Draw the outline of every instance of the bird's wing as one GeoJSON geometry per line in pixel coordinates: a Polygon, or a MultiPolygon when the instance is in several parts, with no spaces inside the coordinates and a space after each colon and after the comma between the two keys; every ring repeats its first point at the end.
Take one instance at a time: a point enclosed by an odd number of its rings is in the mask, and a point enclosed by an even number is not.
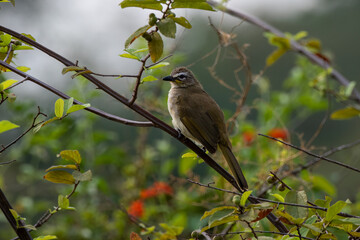
{"type": "MultiPolygon", "coordinates": [[[[193,98],[191,101],[187,101],[183,106],[187,106],[181,109],[180,119],[183,124],[192,135],[195,138],[211,153],[215,153],[220,137],[220,130],[215,121],[220,117],[218,115],[222,112],[218,113],[217,111],[212,111],[213,108],[207,108],[200,103],[204,101],[196,101],[195,102],[193,98]]],[[[210,104],[217,104],[211,99],[204,99],[210,104]]]]}

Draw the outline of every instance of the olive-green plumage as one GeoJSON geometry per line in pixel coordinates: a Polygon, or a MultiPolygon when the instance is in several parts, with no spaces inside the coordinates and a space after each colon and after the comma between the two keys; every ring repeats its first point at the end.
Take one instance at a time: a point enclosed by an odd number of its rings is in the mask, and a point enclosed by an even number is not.
{"type": "Polygon", "coordinates": [[[180,131],[184,135],[193,141],[198,145],[205,147],[211,153],[215,153],[218,146],[221,150],[239,186],[244,190],[248,188],[247,183],[238,162],[231,149],[231,144],[228,137],[223,113],[217,104],[204,90],[191,71],[184,67],[180,67],[173,70],[170,76],[164,78],[165,81],[170,81],[171,85],[168,98],[168,109],[171,116],[174,127],[180,131]]]}

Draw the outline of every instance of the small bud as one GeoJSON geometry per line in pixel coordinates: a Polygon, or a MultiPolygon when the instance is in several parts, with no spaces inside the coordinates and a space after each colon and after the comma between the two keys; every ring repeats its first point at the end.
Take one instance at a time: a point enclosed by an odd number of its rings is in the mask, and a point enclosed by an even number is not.
{"type": "Polygon", "coordinates": [[[152,41],[152,39],[151,35],[147,32],[146,32],[144,33],[143,33],[142,37],[146,39],[148,42],[152,41]]]}
{"type": "Polygon", "coordinates": [[[197,238],[201,236],[201,235],[198,231],[194,231],[191,233],[191,237],[193,238],[197,238]]]}
{"type": "Polygon", "coordinates": [[[232,202],[236,205],[240,205],[240,196],[238,195],[236,195],[232,198],[232,202]]]}
{"type": "Polygon", "coordinates": [[[18,46],[22,45],[22,42],[18,40],[17,39],[14,43],[14,45],[18,46]]]}
{"type": "Polygon", "coordinates": [[[277,179],[272,175],[270,175],[269,177],[268,175],[267,181],[270,185],[271,184],[275,183],[277,179]]]}
{"type": "Polygon", "coordinates": [[[277,187],[278,190],[282,192],[283,191],[286,189],[285,185],[282,183],[280,183],[277,187]]]}
{"type": "Polygon", "coordinates": [[[8,101],[11,103],[15,102],[16,98],[16,95],[13,93],[9,93],[7,97],[8,97],[8,101]]]}
{"type": "Polygon", "coordinates": [[[148,23],[150,26],[154,26],[156,24],[157,18],[155,14],[153,13],[152,12],[149,16],[149,21],[148,23]]]}

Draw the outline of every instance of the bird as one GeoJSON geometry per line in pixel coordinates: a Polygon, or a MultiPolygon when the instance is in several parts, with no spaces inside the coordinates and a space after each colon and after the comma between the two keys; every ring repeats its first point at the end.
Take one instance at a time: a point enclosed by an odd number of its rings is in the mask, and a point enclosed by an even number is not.
{"type": "Polygon", "coordinates": [[[242,190],[248,189],[248,185],[237,159],[232,151],[232,146],[227,131],[224,115],[221,109],[214,99],[207,93],[191,71],[185,67],[177,67],[172,71],[170,75],[163,78],[164,81],[169,81],[171,85],[168,95],[168,110],[172,118],[172,123],[175,129],[189,139],[199,146],[207,150],[213,155],[219,147],[230,168],[231,171],[234,176],[237,183],[242,190]]]}

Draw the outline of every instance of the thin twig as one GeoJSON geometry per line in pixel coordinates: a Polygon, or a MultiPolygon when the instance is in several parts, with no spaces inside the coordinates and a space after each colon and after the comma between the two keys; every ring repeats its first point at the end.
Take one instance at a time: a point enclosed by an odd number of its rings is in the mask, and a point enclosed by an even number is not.
{"type": "MultiPolygon", "coordinates": [[[[327,208],[320,207],[312,204],[313,205],[305,205],[293,203],[281,202],[257,197],[250,195],[249,198],[249,200],[253,199],[261,202],[266,202],[273,203],[279,205],[285,205],[299,207],[306,208],[310,208],[319,210],[323,211],[327,211],[327,208]]],[[[241,196],[242,194],[237,192],[219,188],[211,186],[212,185],[204,184],[200,183],[192,180],[191,179],[187,179],[187,181],[188,181],[199,186],[216,190],[232,194],[239,195],[241,196]]],[[[340,212],[337,215],[345,217],[356,218],[360,218],[360,216],[356,216],[349,214],[340,212]]]]}
{"type": "MultiPolygon", "coordinates": [[[[85,110],[110,120],[113,121],[121,123],[126,125],[140,127],[150,127],[154,126],[154,124],[150,122],[135,121],[123,118],[120,117],[103,111],[94,107],[86,107],[85,110]]],[[[12,66],[0,60],[0,65],[23,77],[55,94],[65,99],[69,99],[71,97],[53,87],[28,74],[23,72],[12,66]]],[[[75,99],[74,98],[74,103],[79,105],[83,105],[83,103],[75,99]]]]}
{"type": "Polygon", "coordinates": [[[129,101],[128,103],[130,106],[133,105],[137,98],[138,90],[139,87],[141,83],[141,79],[143,71],[145,70],[145,66],[146,62],[150,57],[150,54],[149,54],[146,56],[141,60],[142,64],[142,65],[137,76],[135,86],[133,92],[132,97],[129,101]]]}
{"type": "MultiPolygon", "coordinates": [[[[268,231],[264,231],[256,230],[253,232],[257,233],[270,234],[276,234],[285,236],[286,235],[290,237],[299,237],[298,235],[294,234],[280,232],[268,231]]],[[[221,233],[213,235],[216,236],[223,236],[228,234],[235,235],[247,233],[250,233],[248,232],[242,231],[238,231],[236,232],[229,232],[225,234],[221,233]]],[[[303,239],[311,240],[315,240],[313,238],[305,237],[303,237],[303,239]]]]}
{"type": "Polygon", "coordinates": [[[16,161],[14,158],[13,160],[5,162],[0,163],[0,165],[6,165],[14,163],[16,161]]]}
{"type": "Polygon", "coordinates": [[[33,119],[31,126],[24,132],[20,135],[14,140],[12,142],[5,146],[2,146],[2,149],[0,149],[0,153],[4,152],[4,151],[17,142],[23,137],[30,131],[34,128],[40,124],[41,124],[45,121],[41,121],[37,123],[36,122],[37,118],[42,115],[43,116],[48,116],[40,111],[40,107],[38,105],[38,112],[36,116],[33,119]]]}
{"type": "MultiPolygon", "coordinates": [[[[278,36],[283,37],[286,35],[283,32],[269,24],[256,17],[249,14],[246,14],[240,11],[236,11],[229,8],[215,1],[211,0],[207,0],[207,3],[221,11],[233,16],[241,19],[249,23],[259,27],[265,31],[270,32],[278,36]]],[[[309,51],[303,46],[297,42],[291,39],[290,43],[293,50],[303,55],[313,62],[321,67],[326,70],[332,69],[330,75],[335,79],[342,85],[347,86],[351,82],[342,75],[342,74],[335,69],[327,62],[322,59],[309,51]]],[[[360,94],[355,88],[352,93],[355,98],[355,101],[359,103],[360,101],[360,94]]]]}
{"type": "Polygon", "coordinates": [[[258,135],[274,140],[283,144],[290,147],[305,153],[310,156],[315,157],[319,159],[324,160],[328,162],[333,163],[338,165],[352,170],[360,173],[360,169],[358,169],[356,168],[334,160],[318,155],[317,155],[306,150],[291,144],[283,141],[279,139],[259,133],[258,135]]]}
{"type": "Polygon", "coordinates": [[[159,60],[155,63],[153,63],[147,66],[145,66],[145,69],[147,69],[160,63],[169,58],[173,56],[173,54],[171,54],[159,60]]]}

